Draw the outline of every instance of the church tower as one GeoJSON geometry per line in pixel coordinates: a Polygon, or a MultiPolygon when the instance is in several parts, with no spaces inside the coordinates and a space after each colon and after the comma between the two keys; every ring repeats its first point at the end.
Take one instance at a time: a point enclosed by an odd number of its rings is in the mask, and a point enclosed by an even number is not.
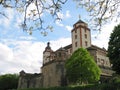
{"type": "Polygon", "coordinates": [[[73,26],[73,28],[71,32],[72,38],[72,52],[73,52],[79,48],[82,47],[82,48],[86,48],[91,46],[91,36],[90,29],[89,29],[87,24],[81,20],[77,21],[73,26]]]}

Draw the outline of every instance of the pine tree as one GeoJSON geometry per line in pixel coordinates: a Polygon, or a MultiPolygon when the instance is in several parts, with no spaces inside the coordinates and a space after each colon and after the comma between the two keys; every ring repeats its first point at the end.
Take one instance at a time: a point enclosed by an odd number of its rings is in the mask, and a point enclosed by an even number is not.
{"type": "Polygon", "coordinates": [[[116,26],[111,34],[109,42],[108,51],[108,55],[112,65],[112,69],[116,71],[117,74],[120,74],[120,24],[117,26],[116,26]]]}

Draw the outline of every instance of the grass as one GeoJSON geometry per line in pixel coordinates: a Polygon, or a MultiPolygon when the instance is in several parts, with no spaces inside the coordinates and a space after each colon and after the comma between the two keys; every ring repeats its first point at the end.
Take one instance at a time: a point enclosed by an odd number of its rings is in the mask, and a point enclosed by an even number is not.
{"type": "Polygon", "coordinates": [[[120,90],[120,83],[116,83],[112,84],[113,83],[109,84],[101,84],[89,85],[83,86],[69,87],[71,86],[67,87],[57,87],[43,88],[35,88],[21,89],[17,89],[20,90],[120,90]]]}

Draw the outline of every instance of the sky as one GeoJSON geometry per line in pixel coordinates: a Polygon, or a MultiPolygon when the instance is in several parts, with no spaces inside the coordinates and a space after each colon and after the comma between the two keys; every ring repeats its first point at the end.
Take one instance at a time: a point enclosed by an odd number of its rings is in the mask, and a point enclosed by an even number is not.
{"type": "MultiPolygon", "coordinates": [[[[7,10],[2,9],[0,10],[4,10],[8,17],[9,18],[6,18],[1,15],[0,16],[0,74],[14,73],[18,73],[22,70],[23,70],[28,73],[41,73],[40,68],[42,65],[43,56],[43,52],[45,49],[47,42],[50,42],[50,45],[51,47],[54,51],[58,49],[67,45],[71,44],[71,31],[73,27],[73,24],[77,22],[79,19],[79,15],[81,16],[81,20],[86,21],[88,17],[88,13],[83,9],[79,8],[77,8],[75,2],[74,4],[72,0],[68,0],[68,2],[64,5],[63,5],[61,13],[59,13],[59,14],[62,19],[62,21],[60,22],[56,22],[52,25],[54,25],[54,30],[53,32],[49,32],[47,36],[45,36],[45,37],[40,34],[40,31],[36,31],[31,35],[30,35],[22,30],[19,25],[23,21],[23,17],[21,17],[21,14],[17,13],[15,10],[11,9],[5,9],[7,10]]],[[[98,32],[91,30],[91,34],[92,44],[98,46],[102,48],[103,47],[107,49],[108,45],[109,38],[110,34],[114,28],[117,24],[117,23],[111,21],[111,23],[107,24],[103,27],[101,32],[98,33],[98,32]]],[[[50,21],[48,16],[45,18],[49,21],[50,21]]],[[[90,23],[91,22],[87,22],[89,26],[90,23]]]]}

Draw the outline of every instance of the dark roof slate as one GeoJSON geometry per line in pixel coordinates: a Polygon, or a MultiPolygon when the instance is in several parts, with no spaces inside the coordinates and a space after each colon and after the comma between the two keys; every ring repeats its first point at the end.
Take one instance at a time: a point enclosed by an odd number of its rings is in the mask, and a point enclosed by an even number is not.
{"type": "Polygon", "coordinates": [[[78,23],[82,23],[87,24],[85,22],[80,19],[80,20],[77,21],[74,25],[78,23]]]}
{"type": "Polygon", "coordinates": [[[97,49],[106,51],[106,49],[105,48],[101,48],[95,45],[92,45],[86,49],[91,50],[97,50],[97,49]]]}

